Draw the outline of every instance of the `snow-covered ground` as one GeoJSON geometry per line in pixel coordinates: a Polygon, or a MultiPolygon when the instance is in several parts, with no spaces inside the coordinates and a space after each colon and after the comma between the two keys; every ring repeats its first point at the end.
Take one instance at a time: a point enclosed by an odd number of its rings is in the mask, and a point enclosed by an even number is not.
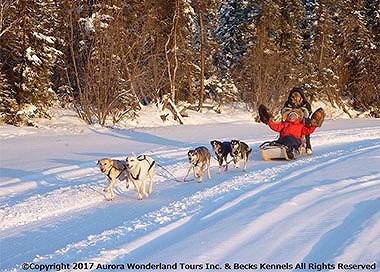
{"type": "Polygon", "coordinates": [[[276,139],[276,134],[263,124],[254,123],[249,113],[231,113],[222,119],[213,113],[190,117],[192,121],[185,125],[132,129],[114,129],[86,126],[69,113],[62,112],[59,117],[50,121],[41,121],[38,128],[18,128],[7,126],[0,127],[1,146],[0,211],[0,269],[19,271],[32,270],[43,271],[96,269],[106,271],[225,271],[380,271],[380,119],[329,119],[312,135],[313,155],[289,162],[263,162],[257,150],[261,142],[276,139]],[[107,201],[102,191],[106,183],[96,164],[97,160],[104,157],[124,159],[133,152],[151,155],[159,164],[154,181],[153,194],[147,199],[138,202],[132,186],[127,190],[124,183],[117,184],[115,201],[107,201]],[[247,172],[232,167],[226,172],[218,173],[216,160],[212,159],[211,180],[183,182],[176,182],[173,177],[183,180],[189,167],[186,154],[189,149],[202,145],[210,147],[209,141],[215,139],[224,140],[241,139],[253,148],[247,172]]]}

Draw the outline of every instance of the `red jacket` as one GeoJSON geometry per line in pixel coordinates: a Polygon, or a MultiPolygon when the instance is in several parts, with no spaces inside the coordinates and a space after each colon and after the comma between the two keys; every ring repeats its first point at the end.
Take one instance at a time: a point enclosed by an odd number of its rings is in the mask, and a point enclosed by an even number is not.
{"type": "Polygon", "coordinates": [[[312,127],[306,127],[303,123],[302,124],[300,119],[297,119],[293,122],[286,120],[279,123],[278,123],[271,121],[268,122],[269,127],[273,130],[277,132],[280,132],[280,136],[279,139],[280,139],[286,136],[293,136],[301,140],[302,135],[308,135],[314,132],[316,128],[317,127],[310,126],[312,127]]]}

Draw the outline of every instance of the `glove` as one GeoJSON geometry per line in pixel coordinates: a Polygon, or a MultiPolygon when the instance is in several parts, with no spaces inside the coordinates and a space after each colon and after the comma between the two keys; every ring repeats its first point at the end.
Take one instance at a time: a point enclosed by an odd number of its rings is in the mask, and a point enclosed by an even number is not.
{"type": "Polygon", "coordinates": [[[310,119],[311,119],[311,125],[315,127],[321,127],[324,121],[325,115],[324,109],[320,108],[313,113],[310,119]]]}
{"type": "Polygon", "coordinates": [[[269,124],[267,123],[273,119],[273,115],[269,112],[268,108],[261,104],[259,107],[259,114],[260,120],[262,123],[269,124]]]}

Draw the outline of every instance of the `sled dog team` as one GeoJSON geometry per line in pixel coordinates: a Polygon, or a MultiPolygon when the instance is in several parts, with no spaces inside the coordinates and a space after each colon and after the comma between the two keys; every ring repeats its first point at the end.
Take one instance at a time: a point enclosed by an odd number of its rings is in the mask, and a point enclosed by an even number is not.
{"type": "MultiPolygon", "coordinates": [[[[312,115],[310,105],[306,100],[302,89],[298,87],[294,87],[290,92],[288,99],[281,111],[282,117],[282,122],[275,122],[273,116],[265,105],[259,105],[259,116],[262,123],[266,124],[273,130],[279,133],[279,139],[270,143],[270,148],[279,146],[280,154],[284,155],[285,159],[295,159],[295,153],[299,153],[300,148],[304,144],[306,148],[305,153],[311,155],[312,153],[309,135],[315,131],[316,127],[320,127],[324,120],[325,114],[322,108],[317,109],[312,115]]],[[[129,180],[133,183],[137,196],[138,200],[142,200],[144,196],[147,197],[152,193],[152,183],[155,172],[156,163],[152,157],[145,155],[136,156],[133,152],[131,157],[127,157],[125,161],[115,160],[108,158],[103,158],[97,162],[102,173],[107,177],[108,185],[103,191],[111,193],[109,200],[115,199],[115,194],[113,189],[117,180],[126,181],[126,188],[129,188],[129,180]],[[149,175],[149,184],[148,191],[146,191],[146,184],[149,175]]],[[[210,143],[214,152],[219,165],[218,172],[221,172],[224,167],[227,172],[229,163],[227,160],[228,154],[232,157],[236,168],[239,168],[241,163],[243,163],[243,171],[246,171],[249,156],[252,150],[247,144],[240,140],[224,141],[212,140],[210,143]]],[[[211,155],[209,149],[203,145],[194,149],[189,150],[187,154],[190,166],[186,177],[192,169],[195,178],[199,178],[199,182],[203,181],[204,170],[207,170],[208,179],[211,179],[210,168],[211,155]]]]}
{"type": "MultiPolygon", "coordinates": [[[[134,152],[130,157],[127,157],[125,161],[108,158],[99,159],[97,163],[101,171],[106,177],[109,185],[102,191],[109,192],[110,196],[109,200],[112,200],[116,197],[113,189],[117,181],[126,181],[126,188],[129,188],[129,181],[131,181],[137,194],[138,200],[142,200],[144,196],[148,197],[152,192],[153,179],[155,172],[156,163],[152,157],[145,155],[136,156],[134,152]],[[149,175],[149,182],[148,191],[146,191],[147,179],[149,175]]],[[[226,172],[228,168],[227,156],[230,155],[233,159],[236,168],[240,167],[242,161],[244,164],[243,170],[246,171],[249,155],[252,150],[246,143],[238,140],[233,140],[230,142],[222,142],[215,140],[210,142],[215,153],[219,166],[218,172],[220,172],[224,166],[226,172]],[[227,163],[223,166],[223,162],[227,163]]],[[[189,150],[187,154],[190,166],[187,175],[192,170],[195,178],[199,178],[199,182],[202,182],[205,168],[207,171],[208,179],[211,179],[210,168],[211,154],[208,148],[203,145],[194,149],[189,150]]]]}

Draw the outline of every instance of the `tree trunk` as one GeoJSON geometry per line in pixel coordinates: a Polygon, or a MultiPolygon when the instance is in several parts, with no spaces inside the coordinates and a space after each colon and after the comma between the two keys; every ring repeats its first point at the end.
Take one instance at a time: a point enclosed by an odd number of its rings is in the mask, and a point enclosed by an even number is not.
{"type": "Polygon", "coordinates": [[[199,10],[199,14],[200,34],[200,41],[201,61],[200,84],[199,100],[198,111],[201,113],[204,100],[204,83],[205,63],[205,47],[204,26],[203,18],[204,12],[204,7],[203,2],[201,2],[199,10]]]}
{"type": "Polygon", "coordinates": [[[168,75],[170,83],[170,96],[172,100],[176,103],[176,74],[178,69],[177,44],[177,37],[179,18],[180,7],[180,3],[179,0],[176,0],[176,5],[175,12],[173,18],[173,25],[167,41],[165,45],[165,52],[167,64],[168,75]],[[171,50],[173,53],[173,59],[175,60],[171,60],[170,55],[171,50]],[[172,41],[172,46],[169,50],[169,46],[171,41],[172,41]],[[174,64],[171,62],[174,61],[174,64]]]}

